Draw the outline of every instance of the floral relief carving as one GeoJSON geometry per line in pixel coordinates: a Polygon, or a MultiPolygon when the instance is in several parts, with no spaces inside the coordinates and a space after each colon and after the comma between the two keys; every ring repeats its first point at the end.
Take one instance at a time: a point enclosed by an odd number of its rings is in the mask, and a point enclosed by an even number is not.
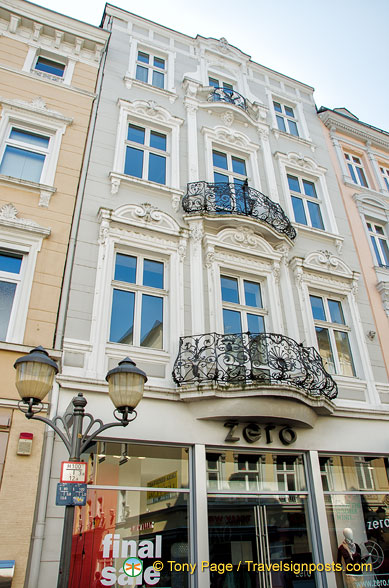
{"type": "Polygon", "coordinates": [[[137,206],[134,211],[136,216],[143,218],[147,222],[155,221],[156,222],[161,222],[161,215],[157,207],[153,206],[149,203],[144,203],[137,206]]]}

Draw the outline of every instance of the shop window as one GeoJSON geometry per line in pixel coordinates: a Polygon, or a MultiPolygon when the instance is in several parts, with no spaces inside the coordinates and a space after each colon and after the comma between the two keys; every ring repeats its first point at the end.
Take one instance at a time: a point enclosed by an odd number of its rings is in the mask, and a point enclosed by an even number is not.
{"type": "Polygon", "coordinates": [[[374,253],[375,258],[377,266],[389,268],[389,252],[388,239],[385,232],[384,226],[370,221],[366,221],[366,225],[374,253]]]}
{"type": "Polygon", "coordinates": [[[131,443],[107,442],[98,441],[85,456],[85,460],[91,464],[91,468],[89,484],[102,485],[111,485],[112,479],[117,480],[118,485],[122,487],[128,486],[150,488],[150,492],[154,492],[153,488],[165,487],[180,488],[188,488],[189,480],[189,456],[188,449],[184,447],[173,447],[144,445],[131,443]],[[97,454],[98,460],[94,459],[97,454]]]}
{"type": "Polygon", "coordinates": [[[386,586],[389,582],[389,532],[389,508],[387,503],[388,479],[388,459],[383,457],[366,456],[334,455],[327,462],[333,473],[333,486],[327,491],[324,486],[327,517],[333,553],[333,559],[343,566],[343,571],[336,575],[338,588],[354,586],[386,586]],[[344,569],[347,562],[352,567],[348,570],[344,569]],[[352,490],[351,494],[346,492],[352,490]]]}
{"type": "Polygon", "coordinates": [[[124,174],[149,180],[161,184],[166,184],[167,135],[152,129],[129,124],[126,141],[126,148],[124,168],[124,174]]]}
{"type": "Polygon", "coordinates": [[[4,175],[39,183],[41,179],[46,160],[49,153],[50,137],[30,130],[12,126],[6,140],[0,166],[0,173],[4,175]]]}
{"type": "Polygon", "coordinates": [[[295,221],[300,224],[324,230],[324,225],[321,210],[321,203],[318,197],[315,183],[307,179],[288,174],[287,177],[292,203],[295,221]]]}
{"type": "Polygon", "coordinates": [[[137,257],[117,252],[115,258],[113,285],[111,321],[109,340],[118,343],[159,349],[163,348],[164,307],[167,293],[165,289],[165,270],[163,262],[139,256],[137,257]]]}
{"type": "Polygon", "coordinates": [[[290,106],[281,103],[273,100],[273,105],[278,128],[281,131],[285,132],[294,136],[299,137],[299,133],[297,123],[297,119],[295,115],[295,110],[290,106]]]}
{"type": "Polygon", "coordinates": [[[189,504],[189,493],[174,491],[167,483],[163,489],[158,490],[158,502],[150,500],[150,491],[129,488],[125,490],[113,487],[109,489],[88,489],[86,506],[78,508],[74,524],[69,588],[104,586],[120,586],[127,585],[188,588],[189,582],[188,564],[190,551],[188,523],[190,519],[189,504]],[[136,558],[142,562],[140,573],[134,580],[124,572],[123,567],[128,558],[136,558]],[[173,569],[166,563],[172,560],[181,564],[186,564],[183,572],[173,569]],[[164,563],[163,569],[159,571],[152,566],[158,560],[164,563]]]}
{"type": "Polygon", "coordinates": [[[137,54],[136,69],[136,79],[143,82],[162,89],[165,88],[166,64],[166,59],[158,55],[151,54],[151,53],[139,50],[137,54]]]}
{"type": "Polygon", "coordinates": [[[322,296],[310,295],[310,301],[315,327],[318,347],[326,370],[331,374],[338,374],[346,376],[355,376],[355,371],[349,339],[349,334],[350,330],[347,326],[345,320],[341,301],[322,296]]]}
{"type": "Polygon", "coordinates": [[[352,154],[344,152],[347,165],[351,178],[354,183],[359,185],[363,187],[367,187],[368,189],[368,184],[364,168],[360,158],[352,154]]]}

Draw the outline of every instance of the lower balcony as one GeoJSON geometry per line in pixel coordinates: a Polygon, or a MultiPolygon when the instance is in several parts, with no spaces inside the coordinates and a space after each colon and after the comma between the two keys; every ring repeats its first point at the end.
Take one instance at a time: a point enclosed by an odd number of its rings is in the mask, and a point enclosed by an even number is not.
{"type": "Polygon", "coordinates": [[[293,241],[296,237],[296,231],[288,218],[279,204],[274,202],[265,195],[247,185],[247,181],[242,184],[226,183],[222,182],[214,183],[200,181],[187,184],[187,192],[182,200],[183,209],[187,214],[200,215],[216,215],[220,216],[241,215],[258,220],[270,226],[278,233],[287,236],[293,241]]]}
{"type": "Polygon", "coordinates": [[[300,389],[304,395],[314,398],[325,398],[332,401],[338,394],[337,384],[324,368],[321,357],[314,347],[304,347],[292,339],[281,334],[262,333],[223,334],[211,333],[180,338],[179,351],[173,370],[173,378],[178,386],[212,383],[219,385],[229,385],[282,388],[286,386],[300,389]]]}

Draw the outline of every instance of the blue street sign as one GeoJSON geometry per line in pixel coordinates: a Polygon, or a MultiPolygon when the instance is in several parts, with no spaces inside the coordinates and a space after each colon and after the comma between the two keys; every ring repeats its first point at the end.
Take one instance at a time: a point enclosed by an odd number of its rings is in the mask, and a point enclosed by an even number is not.
{"type": "Polygon", "coordinates": [[[83,506],[86,504],[87,488],[87,484],[75,483],[57,483],[56,504],[58,506],[67,506],[71,505],[78,506],[83,506]]]}

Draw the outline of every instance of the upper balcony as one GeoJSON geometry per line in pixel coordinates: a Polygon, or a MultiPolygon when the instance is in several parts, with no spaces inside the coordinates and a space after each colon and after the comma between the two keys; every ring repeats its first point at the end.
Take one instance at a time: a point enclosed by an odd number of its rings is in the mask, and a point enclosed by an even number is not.
{"type": "Polygon", "coordinates": [[[262,193],[248,186],[246,182],[242,184],[226,183],[212,183],[201,181],[187,184],[187,192],[182,200],[182,205],[185,212],[194,215],[242,215],[266,223],[279,233],[288,237],[292,240],[296,238],[296,231],[288,218],[279,204],[274,202],[262,193]]]}
{"type": "Polygon", "coordinates": [[[253,333],[223,334],[212,333],[200,335],[180,337],[179,352],[173,368],[173,379],[179,387],[185,384],[199,384],[207,382],[215,382],[219,384],[237,384],[244,385],[251,384],[270,386],[286,385],[302,389],[306,395],[313,397],[323,396],[331,400],[335,398],[338,392],[337,385],[331,376],[324,368],[320,354],[312,347],[305,347],[292,339],[281,334],[265,333],[253,333]]]}
{"type": "Polygon", "coordinates": [[[246,112],[248,111],[248,104],[245,98],[240,94],[234,90],[221,87],[211,87],[211,89],[208,97],[208,101],[215,102],[225,102],[241,108],[246,112]]]}

